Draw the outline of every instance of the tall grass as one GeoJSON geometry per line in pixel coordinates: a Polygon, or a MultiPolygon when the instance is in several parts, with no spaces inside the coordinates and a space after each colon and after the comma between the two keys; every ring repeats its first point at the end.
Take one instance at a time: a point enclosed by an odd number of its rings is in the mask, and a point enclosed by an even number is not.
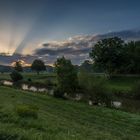
{"type": "Polygon", "coordinates": [[[138,83],[137,81],[133,87],[131,92],[133,93],[133,97],[136,99],[140,99],[140,81],[138,81],[138,83]]]}

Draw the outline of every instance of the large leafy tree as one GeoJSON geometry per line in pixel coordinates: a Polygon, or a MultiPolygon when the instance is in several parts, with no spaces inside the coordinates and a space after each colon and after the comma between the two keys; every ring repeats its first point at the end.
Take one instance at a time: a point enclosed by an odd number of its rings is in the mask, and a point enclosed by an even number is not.
{"type": "Polygon", "coordinates": [[[125,51],[126,59],[124,67],[125,67],[124,69],[124,73],[131,73],[135,74],[133,73],[137,74],[140,73],[140,41],[135,41],[137,42],[131,41],[133,42],[130,42],[127,44],[126,45],[125,51]]]}
{"type": "Polygon", "coordinates": [[[37,72],[38,75],[40,71],[45,71],[46,69],[46,67],[43,61],[38,59],[34,60],[31,66],[31,68],[32,70],[37,72]]]}
{"type": "Polygon", "coordinates": [[[63,58],[58,58],[56,62],[55,61],[55,66],[56,70],[58,83],[58,87],[61,91],[62,94],[66,93],[71,95],[74,94],[78,85],[78,81],[77,72],[75,68],[72,64],[70,60],[65,59],[65,57],[61,57],[63,58]]]}
{"type": "Polygon", "coordinates": [[[118,73],[120,70],[123,64],[124,58],[124,43],[125,45],[124,41],[117,37],[113,37],[115,38],[110,38],[104,39],[96,43],[94,47],[93,47],[91,52],[90,55],[90,56],[93,60],[95,65],[104,69],[106,73],[108,73],[110,75],[116,73],[118,73]]]}

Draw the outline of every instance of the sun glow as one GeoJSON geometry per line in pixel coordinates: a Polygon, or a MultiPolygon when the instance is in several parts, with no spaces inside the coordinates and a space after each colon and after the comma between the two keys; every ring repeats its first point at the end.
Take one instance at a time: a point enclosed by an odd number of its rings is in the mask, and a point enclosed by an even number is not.
{"type": "Polygon", "coordinates": [[[0,53],[1,56],[12,56],[14,54],[12,53],[0,53]]]}
{"type": "Polygon", "coordinates": [[[30,67],[32,65],[27,63],[23,60],[19,60],[17,61],[15,61],[11,63],[11,66],[14,67],[16,63],[17,62],[19,62],[22,66],[23,67],[30,67]]]}

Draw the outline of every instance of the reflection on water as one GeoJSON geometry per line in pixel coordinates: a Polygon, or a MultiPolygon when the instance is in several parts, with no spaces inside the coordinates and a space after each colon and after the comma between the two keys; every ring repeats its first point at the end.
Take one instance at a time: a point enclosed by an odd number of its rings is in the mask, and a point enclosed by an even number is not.
{"type": "Polygon", "coordinates": [[[117,101],[113,101],[112,104],[113,107],[117,108],[121,108],[122,104],[121,102],[117,101]]]}
{"type": "MultiPolygon", "coordinates": [[[[35,92],[48,92],[48,89],[46,88],[38,88],[34,86],[30,86],[26,84],[22,84],[21,87],[22,90],[25,90],[35,92]]],[[[3,85],[9,86],[13,86],[13,82],[9,81],[5,81],[7,80],[3,81],[3,85]]],[[[51,92],[52,92],[52,91],[51,90],[51,92]]]]}
{"type": "Polygon", "coordinates": [[[29,89],[28,86],[29,85],[23,84],[22,85],[22,89],[24,90],[28,90],[29,89]]]}
{"type": "Polygon", "coordinates": [[[9,81],[4,81],[3,84],[9,86],[13,86],[13,82],[9,81]]]}
{"type": "Polygon", "coordinates": [[[30,86],[26,84],[22,84],[22,89],[25,90],[26,90],[34,92],[48,92],[48,89],[44,88],[38,88],[34,86],[30,86]]]}

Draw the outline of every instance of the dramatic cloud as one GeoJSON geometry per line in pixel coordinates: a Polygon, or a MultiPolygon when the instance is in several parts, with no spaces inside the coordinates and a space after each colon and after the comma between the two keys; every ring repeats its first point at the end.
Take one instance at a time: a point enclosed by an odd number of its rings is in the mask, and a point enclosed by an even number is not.
{"type": "Polygon", "coordinates": [[[49,42],[45,44],[42,44],[42,48],[35,51],[35,55],[43,57],[42,58],[42,59],[47,57],[48,59],[48,61],[54,60],[59,57],[64,56],[67,58],[72,60],[74,62],[72,63],[78,64],[84,60],[89,58],[89,53],[94,44],[98,39],[98,37],[96,36],[75,36],[77,37],[70,38],[64,41],[61,41],[49,42]],[[51,59],[51,60],[49,59],[50,57],[51,59]]]}
{"type": "Polygon", "coordinates": [[[27,55],[13,54],[14,55],[4,54],[0,54],[0,65],[11,65],[12,63],[16,61],[21,60],[25,61],[26,64],[30,64],[33,60],[37,58],[37,56],[27,55]]]}
{"type": "Polygon", "coordinates": [[[84,60],[89,58],[89,53],[96,42],[104,38],[113,37],[117,36],[127,41],[134,40],[139,40],[140,38],[140,31],[138,30],[125,30],[127,31],[113,32],[101,35],[94,35],[78,36],[70,38],[64,41],[54,41],[43,44],[42,43],[42,48],[35,50],[35,55],[39,56],[44,60],[49,63],[53,63],[58,57],[64,56],[69,59],[71,59],[74,64],[78,64],[84,61],[84,60]]]}
{"type": "Polygon", "coordinates": [[[32,55],[28,55],[14,54],[13,55],[9,54],[0,54],[0,65],[3,64],[9,65],[10,64],[14,61],[21,60],[25,61],[27,63],[33,63],[31,62],[35,59],[41,59],[47,64],[53,64],[56,60],[59,57],[64,56],[68,59],[71,59],[74,64],[79,64],[85,60],[85,59],[89,59],[89,53],[96,42],[100,40],[100,39],[117,36],[120,37],[126,41],[135,40],[140,40],[140,32],[138,29],[137,31],[133,30],[127,30],[129,31],[114,32],[102,35],[95,35],[79,36],[73,37],[68,39],[64,41],[53,41],[42,44],[37,50],[36,48],[34,52],[32,55]]]}

